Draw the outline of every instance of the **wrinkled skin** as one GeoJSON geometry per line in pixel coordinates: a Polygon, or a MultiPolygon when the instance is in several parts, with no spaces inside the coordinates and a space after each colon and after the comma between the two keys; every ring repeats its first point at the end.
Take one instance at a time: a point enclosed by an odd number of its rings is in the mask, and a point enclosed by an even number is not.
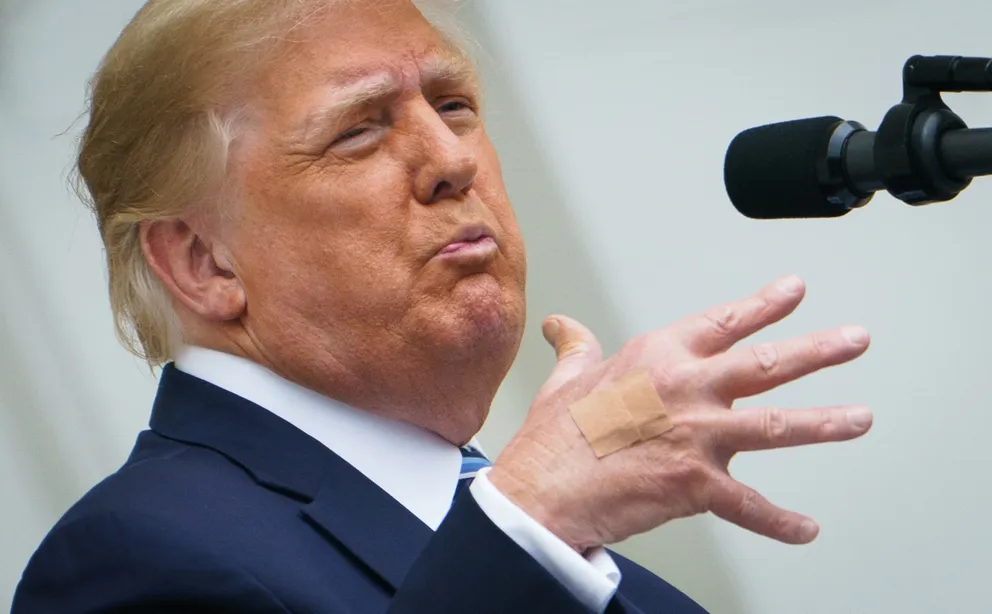
{"type": "MultiPolygon", "coordinates": [[[[519,347],[525,315],[525,254],[494,150],[479,116],[479,95],[473,73],[407,0],[382,0],[375,3],[339,3],[297,33],[277,61],[263,69],[247,101],[245,131],[234,147],[231,166],[238,197],[223,214],[193,213],[179,220],[143,223],[141,237],[146,259],[173,297],[188,342],[247,357],[304,386],[354,406],[414,424],[460,446],[477,433],[519,347]],[[487,241],[447,253],[465,242],[465,234],[487,241]]],[[[807,543],[819,533],[812,519],[780,509],[729,476],[729,461],[739,452],[853,439],[867,432],[873,420],[866,408],[840,407],[785,411],[777,408],[731,409],[735,400],[758,394],[823,368],[852,360],[868,349],[868,334],[856,327],[826,331],[791,341],[734,349],[736,343],[794,311],[805,293],[801,279],[789,277],[745,300],[714,309],[630,341],[618,354],[605,359],[592,332],[562,315],[545,321],[545,335],[558,353],[558,364],[533,404],[525,425],[496,461],[487,478],[513,502],[579,552],[617,542],[679,517],[710,512],[748,529],[788,543],[807,543]],[[568,413],[569,405],[635,370],[647,370],[676,427],[665,435],[598,460],[568,413]]]]}

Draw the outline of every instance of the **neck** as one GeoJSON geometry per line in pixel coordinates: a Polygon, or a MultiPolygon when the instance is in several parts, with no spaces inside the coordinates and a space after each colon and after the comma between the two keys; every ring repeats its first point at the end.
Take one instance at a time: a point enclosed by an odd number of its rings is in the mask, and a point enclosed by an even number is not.
{"type": "Polygon", "coordinates": [[[290,359],[279,360],[262,349],[245,329],[232,327],[222,333],[187,335],[189,344],[233,355],[257,363],[285,379],[347,405],[410,424],[436,434],[457,446],[465,445],[478,433],[486,419],[497,390],[510,365],[494,367],[489,361],[474,360],[446,361],[431,360],[425,357],[410,356],[401,364],[370,361],[360,364],[346,365],[323,352],[307,357],[295,355],[290,359]]]}

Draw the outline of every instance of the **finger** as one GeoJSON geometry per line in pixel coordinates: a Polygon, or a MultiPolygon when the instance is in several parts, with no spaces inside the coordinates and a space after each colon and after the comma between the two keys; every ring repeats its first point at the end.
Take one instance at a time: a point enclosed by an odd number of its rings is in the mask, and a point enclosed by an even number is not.
{"type": "Polygon", "coordinates": [[[805,544],[814,540],[819,532],[819,528],[813,520],[797,513],[784,510],[772,504],[756,491],[736,481],[728,475],[722,475],[714,479],[710,507],[712,513],[721,518],[757,534],[789,544],[805,544]]]}
{"type": "Polygon", "coordinates": [[[563,316],[553,316],[545,320],[542,331],[546,339],[555,350],[558,362],[550,377],[541,390],[541,394],[546,394],[555,390],[578,375],[599,364],[602,360],[602,348],[594,334],[585,326],[573,319],[563,316]]]}
{"type": "Polygon", "coordinates": [[[716,307],[678,322],[673,327],[676,336],[683,345],[698,356],[709,356],[726,351],[739,341],[786,317],[796,309],[803,299],[805,292],[805,283],[798,276],[787,276],[767,286],[748,298],[716,307]]]}
{"type": "Polygon", "coordinates": [[[870,343],[870,336],[864,328],[855,325],[827,331],[822,331],[787,341],[760,344],[747,348],[742,348],[709,358],[703,368],[711,374],[713,390],[724,399],[737,399],[757,395],[825,368],[849,362],[865,353],[870,343]]]}
{"type": "Polygon", "coordinates": [[[763,450],[846,441],[860,437],[869,431],[873,423],[873,414],[868,408],[861,406],[840,406],[797,410],[785,410],[778,408],[745,409],[732,412],[721,412],[713,416],[717,446],[734,452],[763,450]]]}

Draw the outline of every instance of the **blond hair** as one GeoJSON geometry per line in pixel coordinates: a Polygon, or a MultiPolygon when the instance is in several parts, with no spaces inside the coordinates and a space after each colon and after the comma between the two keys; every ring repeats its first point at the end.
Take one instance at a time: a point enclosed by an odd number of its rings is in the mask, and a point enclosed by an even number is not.
{"type": "MultiPolygon", "coordinates": [[[[105,245],[110,300],[118,337],[126,348],[155,367],[173,358],[183,334],[169,294],[144,260],[138,228],[143,222],[175,219],[190,207],[206,202],[223,185],[236,119],[237,99],[252,68],[261,65],[293,31],[336,0],[151,0],[139,11],[104,58],[89,87],[89,121],[81,140],[75,176],[77,191],[95,215],[105,245]]],[[[464,51],[466,41],[452,19],[454,2],[414,2],[451,45],[464,51]]]]}

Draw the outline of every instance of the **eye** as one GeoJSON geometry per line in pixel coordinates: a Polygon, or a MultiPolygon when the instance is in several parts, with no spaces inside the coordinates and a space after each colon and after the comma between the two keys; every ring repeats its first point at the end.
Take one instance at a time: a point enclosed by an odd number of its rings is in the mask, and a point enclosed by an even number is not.
{"type": "Polygon", "coordinates": [[[332,145],[340,144],[357,138],[367,133],[370,129],[366,126],[358,126],[344,133],[335,139],[332,145]]]}
{"type": "Polygon", "coordinates": [[[449,100],[437,107],[437,112],[440,114],[447,114],[467,112],[474,112],[474,109],[466,101],[460,100],[449,100]]]}

